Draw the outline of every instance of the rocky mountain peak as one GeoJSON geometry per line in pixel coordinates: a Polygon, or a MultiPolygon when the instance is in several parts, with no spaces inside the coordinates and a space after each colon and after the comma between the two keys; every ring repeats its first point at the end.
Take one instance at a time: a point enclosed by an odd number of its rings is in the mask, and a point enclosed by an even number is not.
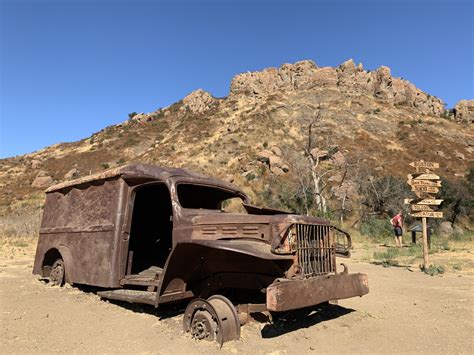
{"type": "Polygon", "coordinates": [[[350,96],[369,95],[394,105],[400,105],[414,108],[422,114],[440,116],[444,111],[444,102],[440,99],[430,95],[417,88],[412,84],[404,79],[392,77],[390,68],[382,66],[374,71],[366,71],[361,63],[356,66],[354,60],[349,59],[337,67],[319,67],[311,60],[300,61],[293,64],[284,64],[278,68],[268,68],[261,71],[242,73],[234,77],[231,83],[230,92],[230,97],[246,96],[257,99],[282,91],[309,91],[314,89],[323,88],[338,90],[350,96]]]}
{"type": "Polygon", "coordinates": [[[213,97],[210,93],[202,89],[197,89],[182,99],[183,105],[182,109],[186,109],[194,113],[200,114],[205,112],[211,108],[211,106],[217,102],[217,99],[213,97]]]}

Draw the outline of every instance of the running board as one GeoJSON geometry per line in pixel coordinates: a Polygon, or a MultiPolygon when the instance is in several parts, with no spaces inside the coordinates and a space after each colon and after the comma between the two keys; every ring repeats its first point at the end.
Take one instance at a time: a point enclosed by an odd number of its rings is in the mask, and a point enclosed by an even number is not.
{"type": "Polygon", "coordinates": [[[145,304],[154,305],[156,300],[156,292],[145,291],[124,289],[116,289],[118,290],[106,291],[101,291],[96,294],[102,298],[121,301],[125,301],[131,303],[141,303],[145,304]]]}

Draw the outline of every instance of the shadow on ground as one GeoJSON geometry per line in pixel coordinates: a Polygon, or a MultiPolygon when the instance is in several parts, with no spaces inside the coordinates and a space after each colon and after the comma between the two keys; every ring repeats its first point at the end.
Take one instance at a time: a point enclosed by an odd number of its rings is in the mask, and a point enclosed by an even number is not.
{"type": "MultiPolygon", "coordinates": [[[[252,320],[265,324],[261,332],[262,338],[274,338],[303,328],[307,328],[321,323],[341,317],[354,311],[353,309],[331,304],[321,304],[316,306],[280,313],[272,313],[271,322],[268,314],[260,313],[252,313],[252,320]]],[[[159,318],[159,320],[164,320],[184,314],[187,303],[183,302],[163,305],[158,308],[149,305],[133,303],[128,303],[123,301],[109,300],[102,299],[102,302],[107,302],[136,313],[143,313],[153,315],[159,318]]],[[[74,287],[87,294],[95,294],[103,289],[92,286],[75,284],[74,287]]],[[[46,284],[48,280],[43,280],[46,284]]]]}
{"type": "Polygon", "coordinates": [[[341,306],[328,304],[330,305],[320,305],[292,311],[277,315],[273,317],[273,322],[265,325],[261,332],[263,338],[272,338],[280,336],[287,333],[295,331],[302,328],[307,328],[320,323],[341,317],[354,311],[353,309],[341,307],[341,306]]]}

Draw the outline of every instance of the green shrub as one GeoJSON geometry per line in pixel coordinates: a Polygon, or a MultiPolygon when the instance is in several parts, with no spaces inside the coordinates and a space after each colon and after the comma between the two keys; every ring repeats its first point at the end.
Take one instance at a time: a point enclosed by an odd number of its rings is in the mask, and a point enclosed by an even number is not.
{"type": "Polygon", "coordinates": [[[360,229],[361,234],[369,237],[374,240],[378,241],[382,241],[387,238],[392,237],[393,233],[392,227],[388,220],[384,219],[380,219],[375,217],[369,217],[362,221],[361,227],[361,231],[360,229]]]}
{"type": "Polygon", "coordinates": [[[432,264],[428,266],[430,267],[425,268],[423,265],[420,265],[420,269],[425,273],[431,276],[434,276],[439,274],[443,274],[445,271],[445,270],[444,266],[435,264],[432,264]]]}
{"type": "Polygon", "coordinates": [[[380,261],[382,265],[386,267],[391,266],[397,266],[399,261],[395,260],[399,255],[400,257],[400,253],[398,248],[390,248],[386,251],[380,252],[375,252],[373,256],[376,260],[380,261]]]}

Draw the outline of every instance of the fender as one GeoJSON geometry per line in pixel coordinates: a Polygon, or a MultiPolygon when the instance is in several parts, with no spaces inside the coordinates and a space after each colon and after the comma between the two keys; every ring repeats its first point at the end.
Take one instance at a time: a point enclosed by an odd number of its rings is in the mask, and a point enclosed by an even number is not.
{"type": "Polygon", "coordinates": [[[283,272],[274,261],[292,262],[292,255],[278,255],[271,253],[269,244],[259,241],[241,240],[201,240],[177,244],[170,255],[164,267],[158,288],[155,303],[155,308],[159,305],[162,295],[185,293],[190,284],[195,284],[218,272],[253,273],[257,270],[262,274],[273,275],[278,278],[283,272]]]}

